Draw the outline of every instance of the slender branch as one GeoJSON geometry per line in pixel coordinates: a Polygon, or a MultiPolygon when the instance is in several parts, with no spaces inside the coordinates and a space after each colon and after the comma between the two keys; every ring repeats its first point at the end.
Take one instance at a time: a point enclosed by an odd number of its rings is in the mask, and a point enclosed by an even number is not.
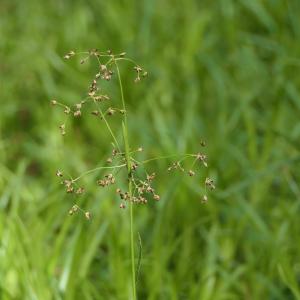
{"type": "Polygon", "coordinates": [[[103,169],[113,169],[125,167],[128,164],[121,164],[123,165],[111,166],[97,167],[97,168],[89,170],[83,173],[78,177],[72,180],[72,182],[75,182],[84,176],[93,172],[103,169]]]}
{"type": "Polygon", "coordinates": [[[183,155],[173,155],[163,156],[151,158],[144,161],[141,161],[142,164],[145,164],[149,162],[157,160],[170,158],[175,157],[183,156],[183,158],[196,156],[193,154],[185,154],[183,155]]]}
{"type": "Polygon", "coordinates": [[[120,147],[116,138],[106,118],[105,117],[105,116],[102,111],[99,104],[94,100],[94,102],[98,109],[100,113],[101,117],[104,121],[106,125],[106,126],[108,129],[117,147],[119,152],[121,151],[120,148],[120,147]]]}

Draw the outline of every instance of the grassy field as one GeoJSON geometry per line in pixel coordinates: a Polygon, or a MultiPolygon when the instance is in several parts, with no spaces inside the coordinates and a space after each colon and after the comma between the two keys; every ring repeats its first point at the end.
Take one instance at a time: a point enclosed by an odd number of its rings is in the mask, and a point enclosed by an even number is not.
{"type": "MultiPolygon", "coordinates": [[[[69,122],[66,137],[60,135],[58,127],[65,115],[49,105],[50,99],[61,99],[70,104],[82,99],[95,69],[92,64],[80,65],[78,60],[67,62],[62,58],[68,50],[111,49],[116,53],[125,51],[149,71],[149,78],[138,85],[134,84],[132,72],[126,63],[121,67],[128,106],[130,139],[133,147],[144,146],[143,158],[178,153],[196,153],[200,148],[200,141],[205,139],[209,165],[208,171],[202,170],[200,176],[192,179],[179,173],[169,176],[166,170],[171,162],[162,160],[151,164],[150,169],[158,173],[158,179],[155,185],[161,196],[161,202],[135,208],[135,226],[136,248],[138,253],[138,232],[142,241],[141,269],[137,285],[138,299],[221,300],[300,299],[300,152],[300,75],[300,2],[296,0],[228,0],[202,1],[198,0],[56,1],[16,1],[0,0],[0,276],[0,300],[97,299],[131,299],[129,209],[121,210],[114,188],[101,189],[94,184],[100,173],[87,176],[82,180],[88,192],[78,200],[66,194],[55,175],[57,169],[65,170],[75,176],[102,163],[111,151],[110,138],[104,125],[89,117],[69,122]],[[214,177],[217,188],[204,206],[201,202],[203,181],[206,176],[214,177]],[[75,202],[93,214],[89,222],[80,214],[70,217],[67,212],[75,202]]],[[[114,79],[108,91],[116,99],[120,99],[117,83],[114,79]]],[[[121,139],[120,121],[112,118],[111,125],[121,139]]]]}

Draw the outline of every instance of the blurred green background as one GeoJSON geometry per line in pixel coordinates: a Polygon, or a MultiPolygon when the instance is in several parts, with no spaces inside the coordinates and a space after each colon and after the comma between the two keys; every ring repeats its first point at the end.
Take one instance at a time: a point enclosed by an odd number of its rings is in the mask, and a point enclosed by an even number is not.
{"type": "MultiPolygon", "coordinates": [[[[143,146],[147,157],[177,153],[194,153],[200,150],[200,140],[206,140],[209,169],[193,179],[180,175],[165,175],[170,161],[160,161],[151,165],[149,170],[158,172],[156,187],[162,197],[160,202],[135,209],[135,225],[142,238],[142,263],[138,286],[139,299],[300,299],[300,223],[299,218],[300,190],[299,185],[300,89],[300,2],[296,0],[222,0],[210,1],[185,0],[49,1],[28,0],[24,1],[0,0],[0,9],[0,280],[0,298],[33,300],[62,299],[130,299],[129,210],[120,210],[114,189],[101,189],[94,184],[100,174],[89,175],[82,180],[88,192],[78,200],[66,195],[54,173],[58,169],[66,170],[75,176],[102,163],[111,151],[110,139],[104,124],[86,116],[68,123],[66,137],[61,137],[58,127],[65,117],[59,109],[51,109],[49,101],[54,98],[70,104],[78,102],[84,95],[96,68],[92,64],[80,65],[77,59],[65,62],[62,57],[68,50],[111,49],[115,52],[125,52],[148,70],[149,78],[137,85],[132,82],[134,75],[126,63],[121,67],[129,113],[130,137],[133,147],[143,146]],[[216,179],[217,188],[206,205],[201,204],[201,188],[205,175],[216,179]],[[92,213],[93,219],[89,223],[82,215],[68,216],[68,211],[75,202],[92,213]]],[[[115,79],[109,89],[114,99],[120,99],[115,79]]],[[[112,119],[112,127],[118,129],[120,119],[112,119]]]]}

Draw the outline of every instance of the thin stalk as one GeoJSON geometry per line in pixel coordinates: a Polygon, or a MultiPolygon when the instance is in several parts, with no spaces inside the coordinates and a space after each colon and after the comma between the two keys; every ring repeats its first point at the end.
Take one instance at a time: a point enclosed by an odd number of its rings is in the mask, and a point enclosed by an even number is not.
{"type": "MultiPolygon", "coordinates": [[[[132,189],[131,170],[130,149],[129,145],[128,128],[127,113],[124,96],[122,82],[118,65],[116,61],[114,61],[116,66],[120,90],[123,109],[125,111],[124,118],[124,122],[122,122],[123,134],[124,141],[125,147],[125,154],[127,166],[128,176],[128,189],[130,200],[132,197],[132,189]]],[[[130,227],[131,261],[132,283],[132,288],[133,300],[137,300],[136,291],[136,285],[135,262],[134,239],[134,220],[133,203],[134,202],[130,201],[130,227]]]]}
{"type": "Polygon", "coordinates": [[[102,111],[99,104],[95,101],[94,102],[94,103],[97,107],[99,110],[101,117],[104,121],[113,139],[115,144],[118,149],[119,153],[121,151],[117,140],[107,120],[105,117],[105,116],[102,111]]]}
{"type": "Polygon", "coordinates": [[[98,167],[94,169],[89,170],[83,173],[78,177],[74,179],[72,179],[72,182],[75,182],[84,176],[93,172],[104,169],[112,169],[121,168],[126,166],[126,164],[121,164],[123,165],[109,166],[104,166],[98,167]]]}

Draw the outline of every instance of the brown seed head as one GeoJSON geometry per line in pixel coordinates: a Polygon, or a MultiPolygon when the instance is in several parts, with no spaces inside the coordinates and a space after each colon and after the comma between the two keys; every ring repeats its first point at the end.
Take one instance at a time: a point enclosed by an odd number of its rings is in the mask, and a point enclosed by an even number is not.
{"type": "Polygon", "coordinates": [[[81,112],[82,111],[78,110],[74,112],[74,117],[80,117],[81,116],[81,112]]]}
{"type": "Polygon", "coordinates": [[[85,191],[86,190],[82,187],[80,187],[74,192],[77,194],[83,194],[85,191]]]}
{"type": "Polygon", "coordinates": [[[154,200],[159,201],[160,200],[160,196],[156,194],[153,196],[153,198],[154,200]]]}
{"type": "Polygon", "coordinates": [[[191,176],[191,177],[195,175],[195,172],[191,170],[188,171],[189,176],[191,176]]]}

